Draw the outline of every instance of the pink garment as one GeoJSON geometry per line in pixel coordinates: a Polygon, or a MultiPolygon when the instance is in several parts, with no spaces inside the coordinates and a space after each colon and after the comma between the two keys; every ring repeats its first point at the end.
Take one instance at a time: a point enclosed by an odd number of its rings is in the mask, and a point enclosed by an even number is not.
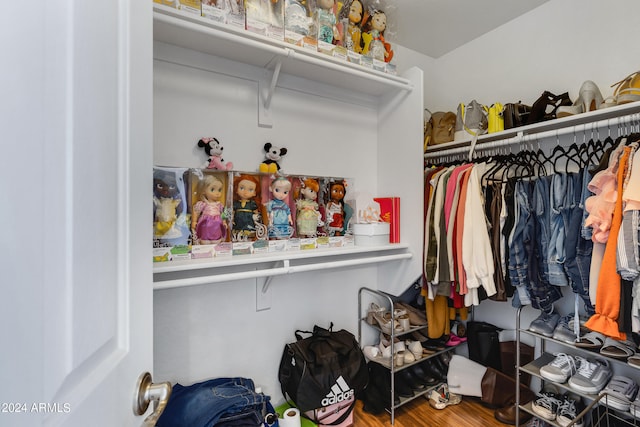
{"type": "Polygon", "coordinates": [[[453,205],[456,186],[460,183],[458,177],[460,173],[472,166],[472,164],[465,164],[455,168],[452,172],[450,177],[448,181],[445,196],[444,210],[445,218],[445,228],[448,232],[450,230],[449,225],[452,207],[453,205]]]}
{"type": "Polygon", "coordinates": [[[585,221],[585,227],[593,227],[592,241],[598,243],[606,243],[609,236],[615,203],[617,199],[617,180],[616,176],[618,167],[618,160],[624,144],[621,144],[611,153],[608,168],[595,174],[589,183],[587,188],[595,195],[588,197],[585,201],[585,208],[589,214],[585,221]]]}
{"type": "Polygon", "coordinates": [[[458,292],[460,295],[464,295],[468,293],[468,289],[466,281],[466,274],[462,260],[462,238],[464,230],[464,219],[467,187],[470,173],[470,169],[467,169],[462,172],[458,205],[455,220],[455,225],[456,257],[456,265],[458,273],[459,287],[458,292]]]}

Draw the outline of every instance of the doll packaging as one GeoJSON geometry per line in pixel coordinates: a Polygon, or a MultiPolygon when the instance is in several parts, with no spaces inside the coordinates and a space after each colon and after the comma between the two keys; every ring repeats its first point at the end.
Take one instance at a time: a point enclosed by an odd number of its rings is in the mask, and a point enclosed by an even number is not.
{"type": "Polygon", "coordinates": [[[233,255],[242,255],[267,252],[269,247],[268,240],[267,214],[262,197],[262,189],[268,185],[268,175],[243,172],[232,172],[232,216],[231,239],[233,251],[233,255]]]}
{"type": "Polygon", "coordinates": [[[216,256],[231,255],[230,244],[231,228],[230,224],[231,214],[231,204],[230,200],[231,190],[228,172],[209,169],[191,169],[189,175],[189,204],[191,240],[192,244],[191,253],[191,258],[210,258],[216,256]]]}
{"type": "Polygon", "coordinates": [[[314,11],[314,22],[317,41],[318,51],[319,52],[338,57],[347,60],[346,49],[342,45],[344,37],[344,31],[342,23],[338,19],[343,3],[336,0],[316,0],[316,7],[314,11]]]}
{"type": "Polygon", "coordinates": [[[190,258],[190,234],[188,222],[188,198],[186,193],[185,182],[188,178],[188,169],[184,168],[154,166],[153,171],[153,235],[154,261],[164,261],[190,258]]]}
{"type": "Polygon", "coordinates": [[[280,41],[284,41],[284,18],[285,0],[245,0],[246,30],[280,41]]]}
{"type": "Polygon", "coordinates": [[[177,7],[177,0],[154,0],[154,3],[156,3],[164,5],[175,8],[177,7]]]}
{"type": "Polygon", "coordinates": [[[289,43],[316,51],[317,49],[317,38],[314,32],[313,17],[313,12],[315,9],[315,0],[307,0],[303,2],[296,0],[285,0],[284,25],[284,40],[289,43]]]}
{"type": "Polygon", "coordinates": [[[292,179],[281,175],[263,175],[263,201],[267,216],[267,226],[269,242],[269,252],[293,250],[299,249],[299,239],[292,240],[295,232],[295,221],[294,221],[296,206],[292,191],[293,187],[292,179]]]}
{"type": "Polygon", "coordinates": [[[177,8],[183,11],[201,16],[202,10],[201,4],[201,0],[177,0],[177,8]]]}
{"type": "Polygon", "coordinates": [[[245,28],[245,21],[244,0],[202,0],[202,16],[217,22],[229,25],[243,29],[245,28]]]}
{"type": "Polygon", "coordinates": [[[324,247],[325,243],[328,247],[349,246],[353,246],[353,236],[351,224],[354,214],[353,204],[351,192],[353,188],[351,181],[344,178],[322,178],[324,190],[324,228],[328,241],[318,239],[318,247],[324,247]]]}

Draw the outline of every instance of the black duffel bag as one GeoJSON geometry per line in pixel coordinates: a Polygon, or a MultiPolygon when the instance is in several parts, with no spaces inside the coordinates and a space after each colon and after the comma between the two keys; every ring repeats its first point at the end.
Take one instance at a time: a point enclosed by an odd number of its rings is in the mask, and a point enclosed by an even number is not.
{"type": "Polygon", "coordinates": [[[334,332],[332,323],[328,330],[316,325],[313,332],[296,330],[295,336],[298,341],[285,345],[279,369],[279,379],[284,398],[290,398],[298,409],[303,412],[336,404],[357,396],[366,387],[369,377],[366,361],[357,341],[351,333],[345,330],[334,332]],[[302,333],[311,334],[308,338],[302,338],[302,333]]]}

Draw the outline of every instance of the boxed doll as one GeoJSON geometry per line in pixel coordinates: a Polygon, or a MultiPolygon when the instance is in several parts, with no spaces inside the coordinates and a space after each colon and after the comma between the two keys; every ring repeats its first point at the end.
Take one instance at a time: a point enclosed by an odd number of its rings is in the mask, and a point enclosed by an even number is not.
{"type": "Polygon", "coordinates": [[[313,12],[315,8],[315,0],[297,1],[299,0],[285,0],[284,27],[284,39],[286,42],[313,50],[317,50],[317,37],[313,30],[315,28],[313,24],[313,12]]]}
{"type": "MultiPolygon", "coordinates": [[[[330,238],[352,235],[351,226],[350,226],[353,215],[353,209],[347,193],[349,186],[348,180],[343,178],[323,178],[324,209],[325,220],[324,220],[326,235],[330,238]]],[[[345,239],[329,239],[329,246],[337,246],[337,241],[345,241],[345,239]]],[[[346,239],[347,243],[352,242],[352,239],[346,239]]]]}
{"type": "Polygon", "coordinates": [[[217,255],[217,247],[222,243],[230,241],[230,224],[231,209],[229,200],[231,192],[227,172],[210,169],[191,169],[189,175],[190,205],[190,225],[192,244],[192,258],[205,258],[217,255]]]}
{"type": "Polygon", "coordinates": [[[299,249],[313,249],[317,247],[317,237],[325,234],[323,221],[324,205],[321,200],[323,195],[319,177],[296,176],[291,178],[293,186],[293,195],[295,207],[293,214],[295,225],[295,235],[299,240],[299,249]]]}
{"type": "Polygon", "coordinates": [[[184,168],[154,166],[153,171],[153,248],[176,248],[169,251],[164,250],[154,251],[154,257],[158,256],[158,260],[179,259],[184,259],[189,257],[188,251],[179,250],[179,247],[189,247],[190,235],[188,220],[188,196],[186,192],[185,183],[188,176],[188,169],[184,168]]]}
{"type": "Polygon", "coordinates": [[[201,4],[201,0],[178,0],[176,1],[178,9],[201,16],[202,11],[201,4]]]}
{"type": "Polygon", "coordinates": [[[336,0],[316,0],[316,7],[314,11],[314,22],[317,41],[317,50],[328,55],[341,57],[346,60],[346,50],[342,45],[344,34],[343,24],[338,19],[342,4],[336,0]]]}
{"type": "Polygon", "coordinates": [[[237,255],[268,251],[268,234],[266,209],[262,201],[262,195],[263,181],[267,180],[269,176],[253,173],[234,172],[233,176],[232,197],[232,216],[231,239],[233,243],[233,254],[237,255]]]}
{"type": "Polygon", "coordinates": [[[342,44],[346,50],[347,60],[353,63],[360,64],[361,59],[362,47],[361,26],[363,17],[365,10],[365,6],[363,0],[347,0],[341,10],[339,16],[339,20],[344,30],[344,36],[342,44]]]}
{"type": "Polygon", "coordinates": [[[213,20],[222,23],[238,28],[245,29],[245,17],[244,0],[202,0],[202,16],[213,20]]]}
{"type": "Polygon", "coordinates": [[[263,35],[280,41],[284,41],[284,6],[285,0],[245,0],[246,30],[263,35]]]}
{"type": "Polygon", "coordinates": [[[263,175],[263,202],[265,207],[267,218],[266,224],[267,224],[270,251],[283,251],[289,249],[288,242],[293,235],[295,230],[294,223],[295,201],[293,200],[292,187],[292,181],[288,178],[283,176],[263,175]]]}

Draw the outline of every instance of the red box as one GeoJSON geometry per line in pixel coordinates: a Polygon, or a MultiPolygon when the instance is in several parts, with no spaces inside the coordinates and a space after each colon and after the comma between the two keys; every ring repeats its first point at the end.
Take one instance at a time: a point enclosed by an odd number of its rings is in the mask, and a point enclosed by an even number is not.
{"type": "Polygon", "coordinates": [[[390,223],[390,235],[389,239],[390,243],[400,243],[400,197],[380,197],[372,199],[380,204],[380,216],[383,221],[390,223]]]}

